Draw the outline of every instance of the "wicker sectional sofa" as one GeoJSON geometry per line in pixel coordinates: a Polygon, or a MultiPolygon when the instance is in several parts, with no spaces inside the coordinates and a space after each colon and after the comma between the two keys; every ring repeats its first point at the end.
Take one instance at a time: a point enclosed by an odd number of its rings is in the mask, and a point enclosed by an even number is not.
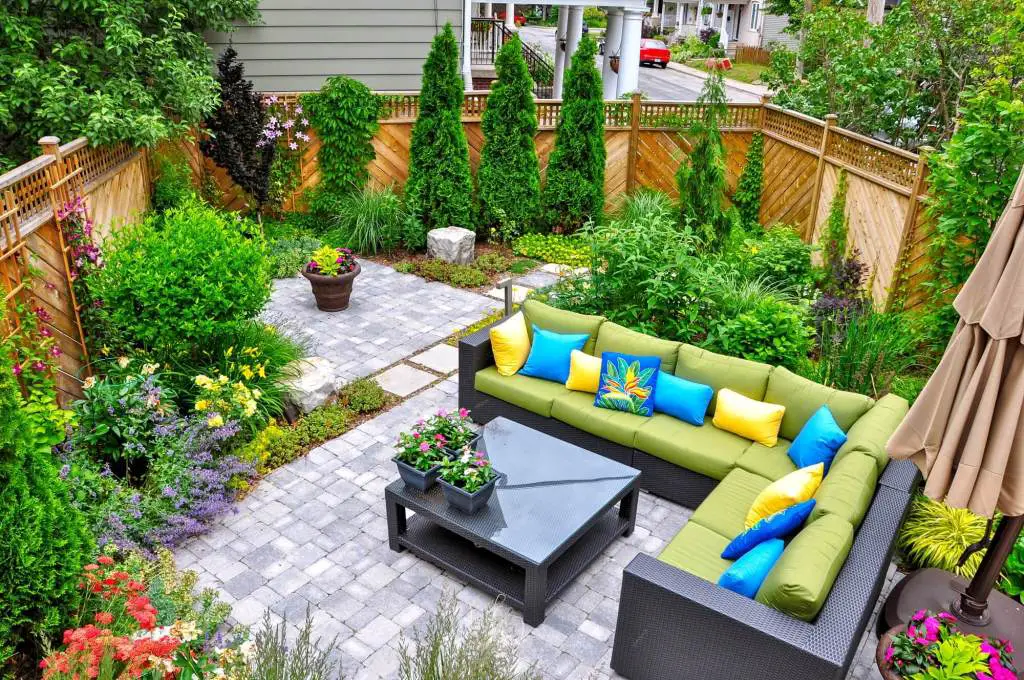
{"type": "Polygon", "coordinates": [[[726,387],[752,398],[787,406],[778,445],[769,449],[712,426],[710,416],[700,428],[659,413],[650,418],[593,407],[593,394],[570,391],[560,384],[520,375],[500,376],[495,368],[487,327],[459,342],[459,402],[481,423],[501,415],[641,470],[642,488],[695,510],[691,519],[657,557],[639,553],[624,571],[612,661],[612,669],[633,680],[690,678],[824,680],[844,677],[876,602],[918,475],[912,463],[889,461],[883,445],[907,412],[907,402],[891,394],[878,400],[830,389],[778,368],[640,334],[599,317],[570,313],[529,299],[522,307],[528,324],[558,332],[591,334],[584,351],[598,356],[607,351],[662,357],[662,370],[720,389],[726,387]],[[803,423],[823,404],[827,403],[848,436],[817,493],[814,513],[789,545],[753,600],[715,585],[730,563],[720,557],[723,548],[743,530],[743,520],[755,496],[771,482],[796,469],[786,451],[803,423]]]}

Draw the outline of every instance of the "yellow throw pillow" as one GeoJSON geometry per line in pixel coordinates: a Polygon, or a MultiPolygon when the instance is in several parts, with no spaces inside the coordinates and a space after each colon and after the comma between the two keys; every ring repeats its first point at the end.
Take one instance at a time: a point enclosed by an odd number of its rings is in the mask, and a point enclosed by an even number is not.
{"type": "Polygon", "coordinates": [[[714,426],[754,441],[767,447],[773,447],[777,444],[778,434],[785,410],[785,406],[753,400],[729,389],[725,388],[719,390],[713,421],[714,426]]]}
{"type": "Polygon", "coordinates": [[[824,463],[818,463],[792,472],[774,482],[761,491],[755,499],[745,519],[745,527],[749,529],[759,521],[796,504],[804,502],[813,498],[822,480],[824,473],[824,463]]]}
{"type": "Polygon", "coordinates": [[[596,394],[599,386],[602,361],[600,357],[595,357],[578,350],[572,350],[570,357],[570,367],[569,376],[565,384],[567,389],[596,394]]]}
{"type": "Polygon", "coordinates": [[[524,314],[520,311],[502,323],[492,327],[489,332],[496,367],[500,375],[511,376],[517,373],[524,365],[529,355],[531,347],[524,314]]]}

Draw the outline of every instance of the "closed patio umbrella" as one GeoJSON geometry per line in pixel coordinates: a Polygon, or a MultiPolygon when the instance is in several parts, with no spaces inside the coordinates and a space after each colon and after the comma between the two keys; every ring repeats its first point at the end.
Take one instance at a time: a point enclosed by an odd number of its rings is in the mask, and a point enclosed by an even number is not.
{"type": "Polygon", "coordinates": [[[992,589],[1024,523],[1024,170],[1011,199],[975,269],[953,303],[961,318],[938,366],[902,424],[891,437],[886,448],[893,458],[911,458],[926,478],[924,492],[928,496],[991,518],[998,511],[1004,515],[974,579],[967,585],[959,578],[938,569],[924,569],[903,580],[885,605],[888,624],[904,623],[916,608],[948,610],[958,618],[965,629],[1019,643],[1024,636],[1024,606],[992,589]]]}

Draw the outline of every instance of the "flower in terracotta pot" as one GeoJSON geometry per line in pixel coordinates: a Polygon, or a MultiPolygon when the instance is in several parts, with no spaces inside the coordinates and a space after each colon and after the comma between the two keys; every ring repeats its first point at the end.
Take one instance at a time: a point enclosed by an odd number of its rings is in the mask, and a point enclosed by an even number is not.
{"type": "Polygon", "coordinates": [[[878,666],[886,678],[914,680],[952,679],[975,680],[1015,680],[1017,676],[1013,663],[1013,647],[1008,641],[991,639],[961,632],[956,626],[956,618],[945,612],[934,614],[925,610],[917,611],[907,625],[889,632],[880,644],[878,666]]]}
{"type": "Polygon", "coordinates": [[[336,248],[324,246],[313,253],[311,259],[302,272],[304,277],[310,281],[317,306],[322,311],[341,311],[348,307],[355,277],[360,273],[361,269],[351,250],[347,248],[336,248]]]}

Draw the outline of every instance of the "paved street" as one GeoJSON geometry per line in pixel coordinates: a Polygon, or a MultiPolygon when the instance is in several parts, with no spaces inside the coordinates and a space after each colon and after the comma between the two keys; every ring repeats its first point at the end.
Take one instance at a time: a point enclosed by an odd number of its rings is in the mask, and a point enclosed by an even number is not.
{"type": "MultiPolygon", "coordinates": [[[[672,100],[693,101],[699,96],[703,83],[701,78],[671,69],[663,69],[652,67],[640,67],[640,90],[652,100],[672,100]]],[[[520,36],[524,42],[533,46],[538,46],[549,55],[554,55],[554,41],[555,28],[528,26],[520,28],[520,36]]],[[[726,86],[729,102],[759,102],[758,96],[726,86]]],[[[592,30],[591,35],[596,38],[600,35],[592,30]]]]}

